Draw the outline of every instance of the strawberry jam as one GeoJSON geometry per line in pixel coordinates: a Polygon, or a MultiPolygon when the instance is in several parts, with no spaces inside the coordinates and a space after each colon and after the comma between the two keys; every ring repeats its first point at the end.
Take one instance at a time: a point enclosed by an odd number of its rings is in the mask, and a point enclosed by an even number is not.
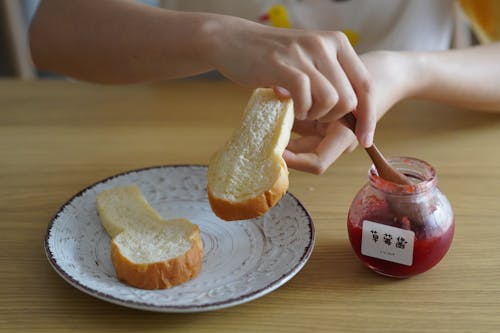
{"type": "Polygon", "coordinates": [[[454,231],[454,217],[450,203],[437,186],[437,178],[434,168],[425,162],[414,158],[393,158],[388,161],[413,181],[411,185],[399,185],[385,180],[379,177],[374,166],[369,169],[369,181],[358,193],[352,202],[348,215],[347,225],[350,242],[355,252],[363,263],[377,273],[393,277],[409,277],[426,271],[433,267],[445,256],[452,242],[454,231]]]}

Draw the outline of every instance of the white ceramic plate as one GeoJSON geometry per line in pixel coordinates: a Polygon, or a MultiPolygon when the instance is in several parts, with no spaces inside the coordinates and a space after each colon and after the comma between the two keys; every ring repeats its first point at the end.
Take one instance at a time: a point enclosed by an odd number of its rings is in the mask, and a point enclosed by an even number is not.
{"type": "Polygon", "coordinates": [[[45,251],[51,265],[65,280],[78,289],[98,298],[127,307],[160,312],[200,312],[230,307],[256,299],[278,288],[294,276],[306,263],[312,252],[315,236],[314,226],[311,217],[301,203],[292,194],[287,193],[278,204],[262,217],[256,219],[236,222],[225,222],[216,217],[210,209],[206,193],[206,166],[181,165],[155,167],[127,172],[101,181],[81,191],[63,205],[48,226],[45,242],[45,251]],[[110,239],[101,224],[96,207],[96,195],[106,188],[137,183],[151,205],[166,219],[181,217],[189,219],[200,227],[204,248],[202,271],[195,279],[170,289],[152,291],[133,288],[117,280],[110,258],[110,239]]]}

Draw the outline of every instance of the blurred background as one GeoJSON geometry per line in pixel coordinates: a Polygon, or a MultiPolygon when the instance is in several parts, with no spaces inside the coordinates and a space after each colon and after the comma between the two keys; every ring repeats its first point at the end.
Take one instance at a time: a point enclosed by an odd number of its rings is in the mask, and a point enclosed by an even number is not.
{"type": "MultiPolygon", "coordinates": [[[[28,80],[39,78],[56,78],[60,76],[49,73],[37,71],[32,64],[28,43],[27,32],[32,18],[40,1],[36,0],[0,0],[0,78],[16,78],[28,80]]],[[[500,14],[500,0],[457,0],[454,37],[452,43],[452,47],[464,47],[478,42],[487,42],[500,39],[500,23],[498,18],[500,14]]],[[[155,6],[166,6],[168,0],[141,0],[140,2],[155,6]]]]}
{"type": "Polygon", "coordinates": [[[0,0],[0,77],[14,77],[26,79],[32,79],[43,73],[37,73],[31,61],[27,40],[27,33],[28,25],[38,5],[38,0],[27,1],[15,0],[0,0]]]}
{"type": "MultiPolygon", "coordinates": [[[[40,0],[0,0],[0,78],[17,78],[29,80],[39,78],[57,78],[58,76],[50,73],[37,71],[32,63],[29,50],[27,34],[31,20],[38,6],[40,0]]],[[[157,6],[162,5],[162,0],[142,0],[141,2],[151,5],[157,6]]]]}

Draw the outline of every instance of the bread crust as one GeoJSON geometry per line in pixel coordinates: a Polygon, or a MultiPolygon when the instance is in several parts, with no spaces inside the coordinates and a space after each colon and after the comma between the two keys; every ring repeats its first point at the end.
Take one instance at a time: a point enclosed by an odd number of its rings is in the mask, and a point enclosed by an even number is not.
{"type": "Polygon", "coordinates": [[[235,221],[256,218],[264,214],[280,200],[286,192],[289,186],[288,169],[284,159],[281,163],[280,171],[276,180],[269,190],[264,191],[258,195],[247,200],[241,201],[231,201],[216,197],[211,190],[210,182],[208,183],[207,192],[210,205],[216,216],[226,221],[235,221]]]}
{"type": "Polygon", "coordinates": [[[203,254],[203,245],[200,234],[198,226],[191,237],[192,245],[190,249],[178,257],[159,262],[149,263],[135,263],[131,261],[122,254],[117,244],[113,240],[111,243],[111,259],[115,269],[118,278],[122,281],[134,287],[151,290],[156,289],[166,289],[183,283],[197,276],[201,270],[203,254]]]}
{"type": "Polygon", "coordinates": [[[246,107],[240,126],[222,149],[213,155],[209,163],[207,193],[210,205],[215,215],[225,221],[246,220],[258,217],[264,214],[278,202],[286,192],[289,186],[288,169],[282,155],[289,141],[294,120],[293,103],[291,99],[278,101],[272,89],[268,88],[258,88],[253,93],[246,107]],[[237,167],[238,163],[245,163],[250,160],[251,170],[237,167]],[[260,173],[256,178],[257,184],[247,184],[256,173],[260,173]],[[269,118],[264,116],[268,111],[277,117],[269,118]],[[247,193],[239,187],[250,186],[247,193]],[[235,180],[238,176],[242,177],[242,182],[235,180]],[[246,146],[252,146],[252,150],[246,150],[246,146]],[[269,120],[270,124],[264,123],[269,120]],[[262,128],[264,132],[258,130],[262,128]],[[230,176],[225,174],[230,172],[230,176]]]}

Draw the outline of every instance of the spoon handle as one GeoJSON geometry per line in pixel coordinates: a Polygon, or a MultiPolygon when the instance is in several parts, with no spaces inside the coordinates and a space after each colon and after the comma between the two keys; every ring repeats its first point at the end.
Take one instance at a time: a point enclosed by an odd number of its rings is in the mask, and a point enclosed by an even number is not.
{"type": "MultiPolygon", "coordinates": [[[[375,166],[380,177],[386,180],[399,184],[406,185],[411,184],[408,178],[390,165],[382,154],[377,147],[373,143],[373,145],[365,149],[372,161],[375,166]]],[[[356,119],[352,112],[350,112],[342,117],[341,122],[354,133],[356,125],[356,119]]]]}
{"type": "Polygon", "coordinates": [[[384,179],[398,184],[407,185],[411,183],[407,177],[389,164],[385,158],[375,145],[375,144],[365,149],[368,154],[373,162],[375,166],[380,177],[384,179]]]}

